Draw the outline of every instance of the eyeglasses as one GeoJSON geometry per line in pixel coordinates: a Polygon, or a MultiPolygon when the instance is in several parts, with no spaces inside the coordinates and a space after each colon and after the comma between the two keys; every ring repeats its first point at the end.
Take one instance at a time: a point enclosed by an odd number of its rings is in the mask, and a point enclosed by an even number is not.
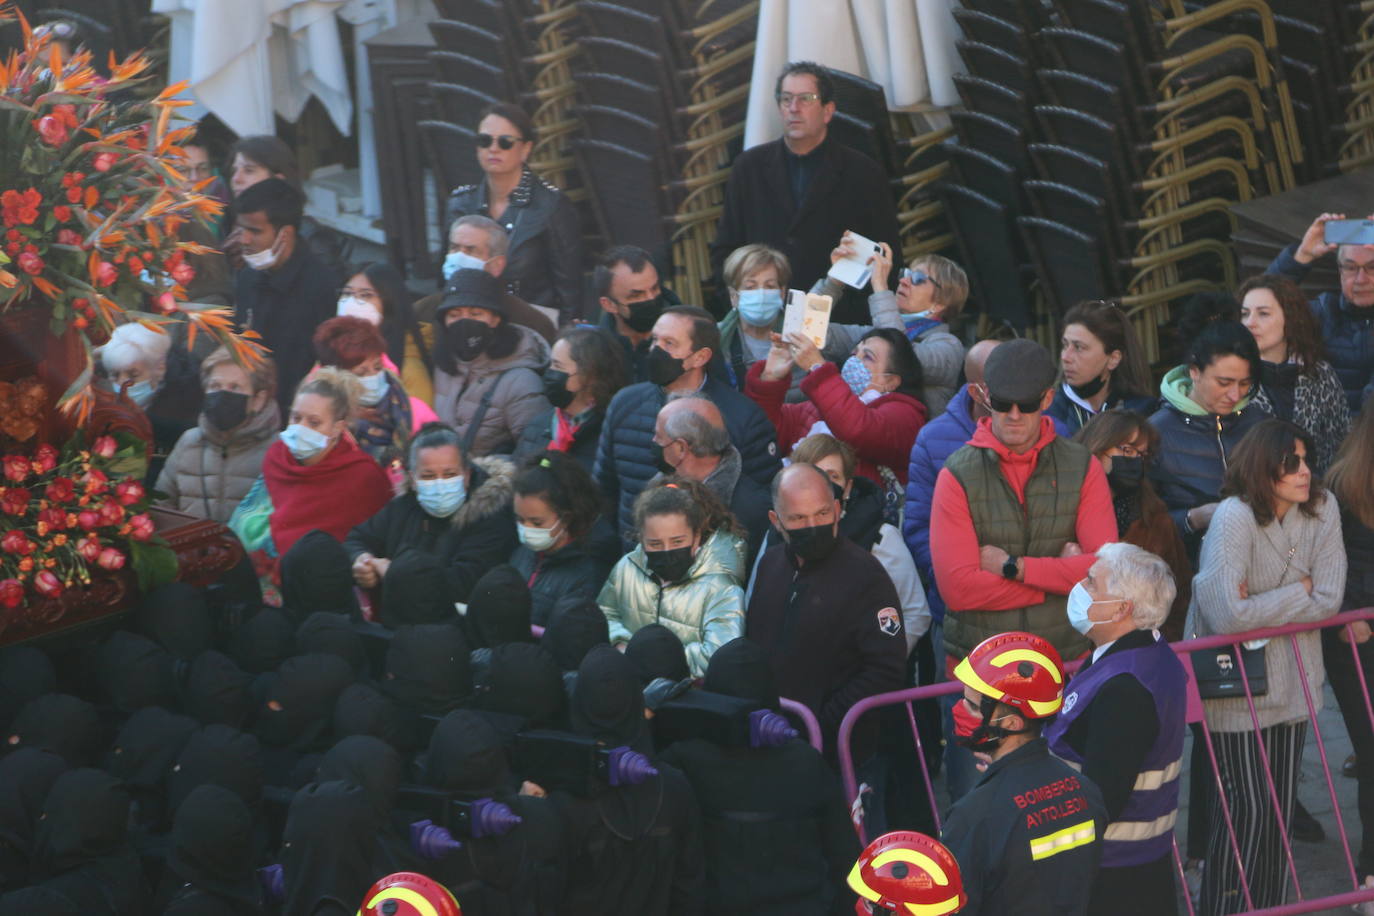
{"type": "Polygon", "coordinates": [[[1030,414],[1040,411],[1042,398],[1037,396],[1025,402],[1005,400],[989,394],[988,400],[991,411],[999,413],[1009,413],[1014,405],[1023,414],[1030,414]]]}
{"type": "Polygon", "coordinates": [[[375,301],[378,297],[377,293],[373,290],[356,289],[349,287],[343,287],[338,292],[338,298],[342,298],[353,297],[361,300],[370,302],[375,301]]]}
{"type": "Polygon", "coordinates": [[[476,137],[476,145],[480,148],[484,149],[488,148],[495,142],[501,150],[511,150],[517,143],[524,142],[524,138],[515,136],[507,135],[494,136],[486,133],[479,133],[476,137]]]}
{"type": "Polygon", "coordinates": [[[913,286],[918,286],[926,282],[930,283],[937,289],[942,289],[941,284],[922,270],[908,268],[904,270],[903,275],[906,280],[913,286]]]}
{"type": "Polygon", "coordinates": [[[790,108],[795,103],[800,106],[807,106],[820,101],[820,97],[816,92],[795,93],[780,92],[775,95],[775,99],[780,107],[785,108],[790,108]]]}
{"type": "Polygon", "coordinates": [[[1287,453],[1280,462],[1280,471],[1283,476],[1295,474],[1305,462],[1305,458],[1295,453],[1287,453]]]}
{"type": "Polygon", "coordinates": [[[1150,455],[1150,451],[1143,449],[1139,449],[1128,443],[1123,443],[1117,447],[1123,457],[1141,458],[1146,460],[1150,455]]]}
{"type": "Polygon", "coordinates": [[[1374,262],[1366,263],[1362,264],[1350,262],[1340,262],[1338,265],[1339,272],[1346,275],[1355,275],[1362,274],[1368,277],[1374,278],[1374,262]]]}

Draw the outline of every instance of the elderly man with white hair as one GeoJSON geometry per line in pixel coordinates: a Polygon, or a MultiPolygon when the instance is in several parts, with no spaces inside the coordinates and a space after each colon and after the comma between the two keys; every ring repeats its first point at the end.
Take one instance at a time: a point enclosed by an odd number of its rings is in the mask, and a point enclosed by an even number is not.
{"type": "Polygon", "coordinates": [[[1093,654],[1066,687],[1061,712],[1044,733],[1053,753],[1075,765],[1101,789],[1108,815],[1102,864],[1092,891],[1088,914],[1153,916],[1176,913],[1175,886],[1171,857],[1173,829],[1177,816],[1185,721],[1185,670],[1158,629],[1167,616],[1177,590],[1168,564],[1158,556],[1128,543],[1109,543],[1098,549],[1097,560],[1068,596],[1067,613],[1070,623],[1095,645],[1093,654]]]}
{"type": "Polygon", "coordinates": [[[99,351],[102,366],[116,392],[122,389],[139,406],[146,409],[161,384],[166,372],[168,351],[171,343],[169,335],[152,330],[138,323],[127,323],[115,328],[109,340],[99,351]]]}

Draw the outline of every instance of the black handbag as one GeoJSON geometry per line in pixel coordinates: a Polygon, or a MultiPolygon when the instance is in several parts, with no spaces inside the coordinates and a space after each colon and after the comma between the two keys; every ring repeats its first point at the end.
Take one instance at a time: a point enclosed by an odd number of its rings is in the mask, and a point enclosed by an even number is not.
{"type": "Polygon", "coordinates": [[[1267,694],[1267,671],[1264,646],[1251,649],[1244,646],[1225,645],[1210,649],[1193,650],[1189,655],[1200,698],[1207,699],[1243,697],[1245,693],[1245,682],[1242,678],[1240,666],[1244,666],[1245,677],[1248,681],[1251,695],[1257,697],[1267,694]]]}

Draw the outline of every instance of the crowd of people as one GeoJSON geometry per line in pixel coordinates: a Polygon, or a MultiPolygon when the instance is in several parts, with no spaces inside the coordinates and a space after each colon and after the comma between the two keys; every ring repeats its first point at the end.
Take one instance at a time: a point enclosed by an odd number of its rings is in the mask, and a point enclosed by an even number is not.
{"type": "MultiPolygon", "coordinates": [[[[1295,799],[1309,710],[1329,678],[1352,738],[1364,836],[1358,877],[1374,887],[1374,739],[1366,712],[1370,628],[1362,622],[1255,647],[1268,687],[1252,698],[1203,694],[1216,768],[1194,742],[1185,888],[1176,887],[1172,848],[1184,761],[1186,676],[1171,641],[1304,622],[1374,603],[1362,563],[1374,556],[1374,380],[1374,246],[1327,246],[1319,216],[1303,239],[1231,295],[1196,297],[1182,320],[1183,361],[1155,384],[1131,319],[1115,302],[1082,302],[1063,315],[1059,358],[1028,338],[975,340],[956,334],[970,284],[960,265],[936,254],[897,264],[897,221],[878,166],[827,135],[837,105],[824,67],[790,64],[775,87],[785,135],[743,154],[734,168],[713,254],[723,301],[683,304],[664,284],[652,254],[623,239],[599,257],[585,286],[575,209],[527,166],[536,131],[519,107],[498,104],[474,119],[482,182],[452,192],[442,290],[417,299],[391,264],[349,265],[349,244],[307,217],[295,157],[277,138],[243,137],[226,156],[217,253],[197,255],[202,301],[226,305],[269,353],[255,365],[134,323],[117,328],[98,356],[107,384],[147,413],[155,436],[146,478],[165,506],[228,525],[246,558],[207,589],[172,583],[145,596],[124,625],[95,642],[0,651],[0,913],[352,915],[376,880],[402,870],[427,875],[471,913],[828,914],[920,904],[922,913],[1170,914],[1187,892],[1207,916],[1282,904],[1288,891],[1285,838],[1322,831],[1295,799]],[[863,785],[852,811],[837,780],[841,720],[864,697],[949,680],[930,738],[943,739],[943,797],[924,799],[904,717],[863,716],[846,742],[863,785]],[[789,289],[828,293],[836,304],[823,344],[782,329],[789,289]],[[867,297],[828,278],[830,264],[856,255],[854,235],[875,239],[867,297]],[[924,826],[931,806],[946,813],[940,840],[894,833],[861,855],[851,818],[875,833],[924,826]],[[1309,302],[1298,284],[1314,260],[1335,255],[1342,285],[1309,302]],[[820,751],[781,726],[782,697],[805,706],[820,724],[820,751]]],[[[210,176],[217,156],[193,142],[187,172],[210,176]]]]}

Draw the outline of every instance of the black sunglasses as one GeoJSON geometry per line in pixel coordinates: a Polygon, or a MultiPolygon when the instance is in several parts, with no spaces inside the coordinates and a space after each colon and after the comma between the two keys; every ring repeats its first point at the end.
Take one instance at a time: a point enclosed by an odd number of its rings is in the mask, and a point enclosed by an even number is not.
{"type": "Polygon", "coordinates": [[[1295,453],[1288,453],[1282,459],[1280,465],[1281,475],[1285,476],[1294,474],[1298,471],[1301,465],[1303,458],[1295,453]]]}
{"type": "Polygon", "coordinates": [[[1009,413],[1014,405],[1023,414],[1037,413],[1041,408],[1041,396],[1024,402],[1005,400],[989,394],[989,406],[993,412],[1002,413],[1009,413]]]}
{"type": "Polygon", "coordinates": [[[523,142],[523,138],[509,135],[500,135],[499,137],[484,133],[479,133],[476,137],[476,145],[480,148],[485,149],[490,147],[495,141],[501,150],[509,150],[513,148],[516,143],[523,142]]]}

